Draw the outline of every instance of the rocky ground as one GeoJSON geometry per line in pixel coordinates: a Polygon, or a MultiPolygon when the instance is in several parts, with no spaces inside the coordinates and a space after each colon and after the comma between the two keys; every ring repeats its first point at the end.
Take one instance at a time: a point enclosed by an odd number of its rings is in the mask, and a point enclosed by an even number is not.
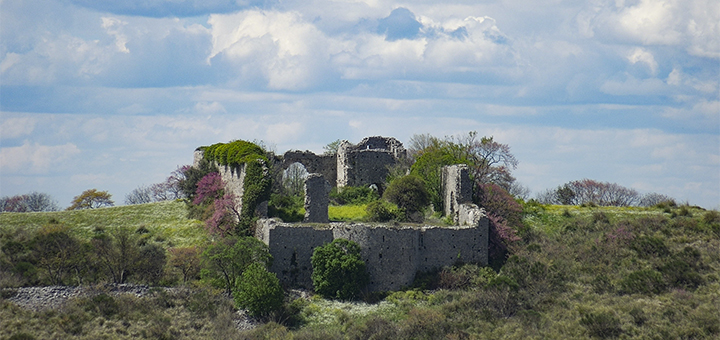
{"type": "Polygon", "coordinates": [[[56,286],[34,287],[23,287],[19,288],[3,289],[2,294],[8,300],[22,307],[36,311],[47,309],[55,309],[63,306],[69,299],[78,297],[91,296],[103,293],[112,295],[127,294],[133,294],[138,297],[142,297],[150,291],[150,287],[146,285],[118,284],[120,285],[90,286],[56,286]]]}
{"type": "MultiPolygon", "coordinates": [[[[132,294],[138,297],[143,297],[151,293],[151,289],[158,289],[146,285],[124,284],[118,284],[116,285],[88,286],[56,286],[34,287],[6,288],[1,291],[2,297],[9,301],[14,303],[23,308],[35,311],[51,309],[59,309],[71,299],[74,298],[92,296],[103,293],[115,296],[122,294],[132,294]]],[[[238,311],[234,321],[238,329],[243,330],[251,329],[257,326],[260,322],[248,316],[245,310],[238,311]]],[[[164,288],[158,288],[169,291],[183,288],[164,288]]]]}

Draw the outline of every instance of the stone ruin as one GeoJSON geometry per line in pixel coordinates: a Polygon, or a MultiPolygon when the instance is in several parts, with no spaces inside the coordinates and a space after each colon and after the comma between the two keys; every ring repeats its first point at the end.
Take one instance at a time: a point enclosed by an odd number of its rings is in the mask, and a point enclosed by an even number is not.
{"type": "MultiPolygon", "coordinates": [[[[424,225],[390,225],[347,222],[330,224],[328,218],[329,191],[333,185],[337,187],[370,185],[375,184],[379,187],[385,182],[390,167],[406,157],[406,151],[401,143],[393,138],[375,136],[366,138],[356,145],[344,141],[340,143],[337,153],[332,155],[317,155],[308,151],[289,151],[277,160],[283,170],[295,163],[301,163],[309,173],[305,183],[305,218],[303,223],[285,223],[277,219],[261,218],[257,223],[255,236],[267,244],[274,259],[271,269],[283,283],[291,286],[312,288],[310,259],[314,249],[340,237],[359,243],[370,277],[370,283],[367,289],[371,291],[397,290],[412,283],[417,271],[427,271],[462,262],[486,265],[488,261],[488,245],[489,225],[484,210],[472,204],[472,186],[466,165],[455,165],[442,168],[442,193],[446,216],[451,216],[456,225],[451,227],[444,227],[424,225]]],[[[236,169],[225,166],[218,166],[226,187],[241,199],[244,177],[244,167],[236,169]]],[[[197,166],[202,156],[202,152],[196,151],[194,165],[197,166]]]]}

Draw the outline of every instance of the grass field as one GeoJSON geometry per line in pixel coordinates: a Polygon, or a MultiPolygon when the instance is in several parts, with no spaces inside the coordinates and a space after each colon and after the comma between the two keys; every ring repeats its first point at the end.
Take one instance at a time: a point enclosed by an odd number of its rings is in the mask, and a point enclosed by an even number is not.
{"type": "Polygon", "coordinates": [[[180,201],[166,201],[162,202],[84,210],[49,212],[19,213],[0,213],[0,231],[7,232],[21,228],[32,230],[39,229],[51,222],[55,221],[69,228],[70,232],[78,237],[87,239],[91,237],[95,228],[130,227],[134,229],[143,227],[152,232],[158,242],[162,243],[169,247],[199,245],[207,244],[207,234],[201,221],[188,219],[185,203],[180,201]]]}

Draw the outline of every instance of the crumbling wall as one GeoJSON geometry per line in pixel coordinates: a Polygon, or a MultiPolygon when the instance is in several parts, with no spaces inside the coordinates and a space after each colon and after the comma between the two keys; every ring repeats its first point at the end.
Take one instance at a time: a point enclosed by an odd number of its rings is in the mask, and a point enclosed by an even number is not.
{"type": "Polygon", "coordinates": [[[444,212],[445,216],[452,216],[455,223],[459,223],[459,218],[458,214],[461,204],[472,202],[472,183],[469,178],[469,173],[468,166],[464,164],[446,166],[441,169],[442,187],[442,193],[444,208],[444,212]]]}
{"type": "Polygon", "coordinates": [[[313,288],[311,276],[312,272],[311,258],[314,248],[333,241],[333,233],[331,229],[310,225],[294,225],[283,223],[276,219],[262,219],[257,222],[256,236],[269,246],[270,252],[273,257],[273,261],[270,271],[276,274],[280,281],[291,286],[308,289],[313,288]]]}
{"type": "Polygon", "coordinates": [[[328,243],[337,238],[343,238],[356,242],[361,248],[361,256],[366,263],[370,279],[368,289],[372,291],[395,290],[413,283],[417,271],[427,271],[444,266],[452,265],[459,261],[471,263],[487,264],[487,246],[488,224],[485,217],[478,225],[449,227],[423,226],[403,226],[375,225],[359,223],[332,223],[320,225],[283,223],[277,220],[259,220],[255,235],[268,245],[275,260],[271,269],[283,283],[307,288],[312,287],[311,275],[312,269],[310,258],[315,247],[328,243]]]}
{"type": "Polygon", "coordinates": [[[346,141],[341,142],[338,148],[337,155],[337,187],[352,186],[360,186],[374,184],[383,184],[386,180],[389,171],[389,167],[397,163],[398,160],[406,156],[406,151],[400,142],[394,138],[390,137],[373,136],[365,138],[357,145],[353,145],[346,141]]]}
{"type": "MultiPolygon", "coordinates": [[[[244,164],[238,167],[226,166],[215,163],[216,167],[217,167],[221,178],[225,185],[225,191],[228,193],[232,193],[236,198],[234,202],[236,211],[242,211],[242,201],[244,193],[244,182],[246,173],[245,169],[246,165],[244,164]]],[[[193,166],[197,168],[203,158],[203,151],[196,150],[193,155],[193,166]]],[[[265,212],[267,209],[265,203],[265,212]]]]}
{"type": "Polygon", "coordinates": [[[321,223],[327,223],[329,220],[328,214],[329,198],[330,185],[323,177],[321,174],[313,173],[307,176],[304,187],[305,199],[304,205],[305,209],[305,213],[304,222],[321,223]]]}
{"type": "Polygon", "coordinates": [[[284,171],[292,164],[295,163],[301,163],[309,173],[320,173],[330,184],[335,185],[337,178],[337,163],[335,155],[317,155],[310,151],[302,151],[297,150],[286,152],[282,157],[282,161],[280,165],[284,171]]]}

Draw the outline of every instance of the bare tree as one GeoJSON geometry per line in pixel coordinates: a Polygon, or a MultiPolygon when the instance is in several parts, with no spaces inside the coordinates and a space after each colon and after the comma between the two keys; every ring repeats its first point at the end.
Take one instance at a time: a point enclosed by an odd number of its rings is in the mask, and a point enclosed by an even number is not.
{"type": "Polygon", "coordinates": [[[36,192],[33,192],[28,194],[9,197],[4,197],[0,198],[0,212],[30,212],[53,211],[59,210],[57,203],[49,194],[36,192]]]}
{"type": "Polygon", "coordinates": [[[537,199],[542,203],[570,205],[594,204],[602,206],[636,206],[640,201],[640,195],[636,190],[619,185],[615,183],[603,182],[587,179],[572,181],[558,187],[558,188],[541,193],[537,199]]]}
{"type": "Polygon", "coordinates": [[[282,181],[284,187],[289,194],[295,196],[301,196],[304,191],[304,186],[305,180],[308,175],[307,171],[303,165],[299,163],[293,163],[284,171],[282,181]]]}
{"type": "Polygon", "coordinates": [[[650,207],[664,203],[669,203],[669,205],[673,206],[677,205],[675,201],[672,197],[666,195],[653,192],[643,195],[638,204],[639,206],[646,207],[650,207]]]}

